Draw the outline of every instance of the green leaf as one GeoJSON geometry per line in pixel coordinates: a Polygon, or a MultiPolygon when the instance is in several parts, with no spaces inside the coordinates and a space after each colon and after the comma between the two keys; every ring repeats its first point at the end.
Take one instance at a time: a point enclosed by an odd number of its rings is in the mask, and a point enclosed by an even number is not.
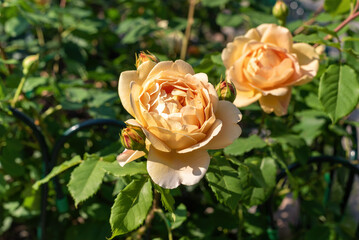
{"type": "Polygon", "coordinates": [[[310,155],[310,150],[307,145],[305,140],[299,136],[291,134],[287,134],[285,135],[280,136],[273,138],[277,141],[283,145],[290,146],[290,147],[293,151],[294,157],[297,161],[303,163],[303,164],[309,159],[310,155]]]}
{"type": "Polygon", "coordinates": [[[238,156],[250,151],[254,149],[265,148],[266,144],[261,138],[256,135],[253,135],[247,138],[241,138],[237,139],[230,145],[224,149],[225,154],[233,155],[238,156]]]}
{"type": "Polygon", "coordinates": [[[181,226],[183,222],[187,219],[187,211],[186,206],[182,203],[181,203],[174,212],[174,222],[171,223],[171,228],[172,230],[177,228],[181,226]]]}
{"type": "Polygon", "coordinates": [[[121,167],[117,161],[113,161],[115,162],[106,162],[102,163],[101,167],[108,173],[112,175],[117,177],[130,176],[140,174],[147,174],[146,163],[147,162],[133,162],[135,161],[126,164],[125,166],[121,167]]]}
{"type": "Polygon", "coordinates": [[[329,34],[335,37],[338,37],[338,34],[334,31],[329,29],[329,28],[321,26],[315,25],[305,25],[305,29],[306,28],[319,32],[322,32],[326,34],[329,34]]]}
{"type": "Polygon", "coordinates": [[[216,157],[212,160],[209,168],[206,175],[206,178],[211,188],[219,202],[223,203],[229,207],[233,210],[235,210],[239,202],[242,198],[244,194],[244,189],[250,182],[250,175],[248,167],[244,165],[239,166],[238,170],[234,169],[230,164],[231,163],[222,156],[220,157],[216,157]]]}
{"type": "Polygon", "coordinates": [[[354,70],[350,67],[346,65],[331,65],[324,73],[320,79],[319,90],[319,99],[324,108],[325,111],[329,116],[334,124],[341,118],[345,116],[351,112],[355,108],[358,103],[359,97],[359,80],[354,70]]]}
{"type": "Polygon", "coordinates": [[[66,95],[68,100],[72,102],[81,103],[86,100],[90,98],[91,97],[88,91],[88,90],[81,88],[70,88],[66,89],[66,95]]]}
{"type": "Polygon", "coordinates": [[[165,189],[157,185],[155,185],[155,189],[161,194],[161,200],[162,204],[165,208],[167,210],[170,212],[174,212],[174,207],[175,201],[171,194],[170,190],[169,189],[165,189]]]}
{"type": "Polygon", "coordinates": [[[72,172],[70,180],[68,184],[69,191],[71,195],[75,201],[75,207],[81,202],[85,200],[97,192],[102,182],[105,172],[102,167],[103,161],[99,161],[99,156],[95,155],[85,155],[84,161],[72,172]]]}
{"type": "Polygon", "coordinates": [[[48,78],[44,77],[28,77],[26,81],[23,88],[23,92],[27,92],[32,91],[36,88],[42,85],[44,85],[48,82],[48,78]]]}
{"type": "Polygon", "coordinates": [[[266,184],[264,178],[260,169],[256,164],[248,163],[246,160],[245,164],[249,169],[252,176],[252,178],[253,186],[262,188],[266,187],[266,184]]]}
{"type": "Polygon", "coordinates": [[[217,15],[216,22],[216,23],[221,26],[227,26],[236,27],[240,25],[243,21],[243,19],[240,14],[236,15],[230,15],[221,13],[217,15]]]}
{"type": "Polygon", "coordinates": [[[266,187],[260,188],[254,188],[251,196],[250,203],[251,206],[257,205],[261,204],[268,198],[276,184],[276,175],[277,167],[275,162],[274,159],[268,157],[263,159],[260,166],[260,170],[262,175],[263,176],[266,187]]]}
{"type": "Polygon", "coordinates": [[[111,240],[116,236],[124,234],[129,232],[135,229],[140,226],[145,219],[150,208],[152,204],[153,197],[151,183],[149,179],[143,178],[141,179],[133,180],[128,186],[119,193],[111,210],[110,222],[112,231],[111,240]]]}
{"type": "Polygon", "coordinates": [[[344,13],[350,10],[350,5],[351,0],[325,0],[324,5],[324,9],[328,12],[332,13],[333,14],[339,14],[344,13]]]}
{"type": "Polygon", "coordinates": [[[26,19],[21,16],[17,16],[10,19],[5,22],[5,32],[12,37],[15,37],[23,33],[27,30],[28,30],[29,24],[26,20],[26,19]]]}
{"type": "Polygon", "coordinates": [[[68,161],[63,162],[61,165],[54,167],[50,173],[44,178],[40,180],[39,180],[33,185],[33,189],[36,190],[43,184],[48,182],[52,178],[57,175],[72,167],[81,163],[82,161],[80,157],[81,156],[75,156],[75,157],[68,161]]]}

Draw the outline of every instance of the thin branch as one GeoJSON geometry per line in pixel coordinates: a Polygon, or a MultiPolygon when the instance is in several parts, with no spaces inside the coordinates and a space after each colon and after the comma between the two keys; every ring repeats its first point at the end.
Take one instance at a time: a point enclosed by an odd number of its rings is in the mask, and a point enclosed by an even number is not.
{"type": "Polygon", "coordinates": [[[307,21],[301,26],[294,31],[294,35],[296,35],[300,33],[305,30],[305,27],[304,26],[310,25],[314,23],[315,22],[317,17],[324,9],[323,5],[317,9],[314,14],[312,18],[307,21]]]}
{"type": "Polygon", "coordinates": [[[61,0],[60,5],[61,8],[65,8],[66,6],[66,0],[61,0]]]}
{"type": "Polygon", "coordinates": [[[185,33],[185,37],[182,42],[181,52],[180,55],[180,59],[185,60],[187,51],[188,42],[190,37],[191,27],[194,21],[194,11],[197,0],[189,0],[189,9],[188,13],[187,24],[185,33]]]}

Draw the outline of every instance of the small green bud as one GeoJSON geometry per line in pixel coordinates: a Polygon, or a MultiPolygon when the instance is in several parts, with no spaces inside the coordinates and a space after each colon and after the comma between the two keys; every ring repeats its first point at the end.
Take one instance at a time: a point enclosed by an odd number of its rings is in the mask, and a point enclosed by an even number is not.
{"type": "Polygon", "coordinates": [[[141,128],[139,127],[128,125],[126,128],[122,129],[121,134],[120,140],[123,146],[127,149],[145,151],[146,149],[145,143],[146,137],[141,128]]]}
{"type": "Polygon", "coordinates": [[[224,100],[232,102],[235,100],[236,96],[236,90],[233,84],[233,83],[225,81],[220,81],[220,82],[216,87],[217,94],[220,100],[224,100]]]}
{"type": "Polygon", "coordinates": [[[289,12],[288,9],[287,5],[281,0],[277,0],[277,1],[272,10],[272,14],[278,19],[280,24],[285,26],[286,18],[287,17],[289,12]]]}
{"type": "Polygon", "coordinates": [[[160,62],[159,61],[159,59],[154,55],[148,51],[146,52],[148,53],[146,53],[142,51],[140,53],[135,55],[136,57],[136,65],[135,65],[137,69],[142,63],[143,63],[147,61],[152,61],[156,63],[160,62]]]}
{"type": "Polygon", "coordinates": [[[37,54],[35,55],[31,55],[25,58],[22,63],[23,69],[23,74],[26,75],[30,74],[36,71],[38,67],[39,59],[39,55],[37,54]]]}

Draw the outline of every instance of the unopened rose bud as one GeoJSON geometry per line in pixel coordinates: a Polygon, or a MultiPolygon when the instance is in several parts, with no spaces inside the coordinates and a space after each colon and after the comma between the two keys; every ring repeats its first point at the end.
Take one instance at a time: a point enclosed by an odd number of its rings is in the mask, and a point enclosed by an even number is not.
{"type": "Polygon", "coordinates": [[[23,73],[24,75],[28,75],[28,74],[32,73],[37,70],[39,61],[39,56],[37,53],[36,55],[32,55],[25,58],[22,63],[23,69],[23,73]]]}
{"type": "Polygon", "coordinates": [[[278,0],[274,6],[272,10],[272,14],[279,20],[280,25],[285,25],[286,20],[286,16],[287,18],[289,12],[288,9],[287,5],[281,0],[278,0]]]}
{"type": "Polygon", "coordinates": [[[224,100],[232,102],[235,100],[236,96],[236,90],[234,86],[231,82],[223,81],[221,81],[216,87],[217,94],[220,100],[224,100]]]}
{"type": "Polygon", "coordinates": [[[126,149],[135,150],[139,150],[143,151],[146,149],[145,146],[145,141],[146,137],[141,128],[140,127],[132,126],[129,125],[121,131],[121,135],[120,139],[122,144],[126,149]]]}
{"type": "Polygon", "coordinates": [[[152,54],[148,51],[146,52],[148,53],[146,53],[142,51],[138,54],[136,54],[136,68],[137,68],[143,63],[147,61],[152,61],[158,63],[159,61],[159,60],[156,56],[152,54]]]}

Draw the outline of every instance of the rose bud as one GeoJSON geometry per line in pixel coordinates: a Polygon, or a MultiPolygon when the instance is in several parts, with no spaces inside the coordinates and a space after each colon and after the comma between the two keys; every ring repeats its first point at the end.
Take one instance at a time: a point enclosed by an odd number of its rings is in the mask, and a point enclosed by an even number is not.
{"type": "Polygon", "coordinates": [[[139,150],[144,151],[146,150],[145,143],[146,138],[144,133],[143,132],[140,127],[139,127],[128,125],[126,128],[122,129],[121,134],[120,140],[122,144],[126,149],[135,150],[139,150]]]}
{"type": "Polygon", "coordinates": [[[28,75],[28,74],[32,73],[37,70],[39,61],[39,55],[37,54],[35,55],[31,55],[25,58],[22,63],[23,69],[23,73],[24,75],[28,75]]]}
{"type": "Polygon", "coordinates": [[[219,82],[221,83],[217,84],[216,89],[217,94],[220,100],[225,100],[231,102],[232,102],[235,100],[236,96],[236,91],[234,86],[231,82],[225,81],[221,81],[219,82]]]}
{"type": "Polygon", "coordinates": [[[280,25],[285,25],[286,20],[286,16],[287,18],[289,12],[288,9],[287,5],[282,1],[280,0],[278,0],[274,6],[272,10],[272,14],[279,20],[280,25]]]}
{"type": "Polygon", "coordinates": [[[135,65],[137,69],[141,64],[145,62],[150,61],[157,63],[159,62],[159,60],[156,56],[152,54],[148,51],[146,52],[148,53],[146,53],[142,51],[138,54],[136,54],[136,63],[135,65]]]}

